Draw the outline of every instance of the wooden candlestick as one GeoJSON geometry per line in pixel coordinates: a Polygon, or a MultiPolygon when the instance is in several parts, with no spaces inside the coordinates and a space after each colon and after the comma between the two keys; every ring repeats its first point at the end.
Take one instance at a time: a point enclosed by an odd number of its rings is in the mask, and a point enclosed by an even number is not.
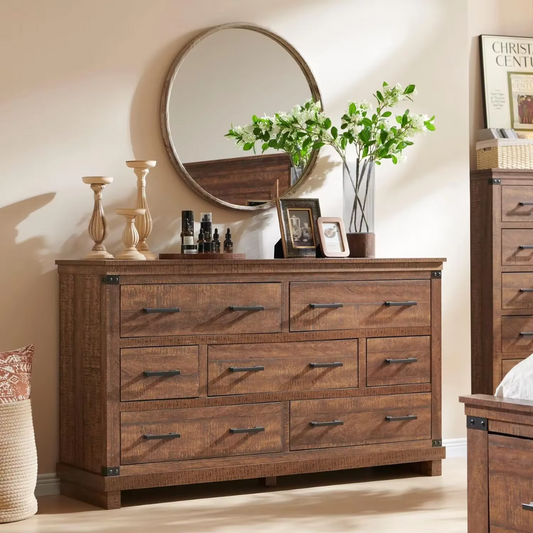
{"type": "Polygon", "coordinates": [[[146,178],[151,168],[156,167],[156,161],[150,160],[134,160],[132,161],[126,161],[126,165],[134,170],[137,177],[137,181],[138,191],[136,208],[145,210],[144,215],[138,215],[135,220],[135,225],[139,234],[139,242],[136,249],[145,256],[149,260],[154,260],[158,257],[150,251],[147,243],[147,239],[151,233],[153,226],[152,219],[146,197],[146,178]]]}
{"type": "Polygon", "coordinates": [[[117,209],[115,214],[126,217],[126,226],[122,236],[122,238],[124,245],[124,249],[114,257],[118,260],[146,260],[146,257],[135,248],[139,242],[139,234],[135,225],[135,219],[137,216],[141,216],[145,214],[145,209],[130,209],[125,208],[121,209],[117,209]]]}
{"type": "Polygon", "coordinates": [[[95,176],[81,178],[84,183],[89,184],[94,193],[94,207],[88,228],[88,232],[91,238],[95,243],[91,252],[84,257],[85,260],[104,260],[113,259],[113,256],[106,249],[103,243],[108,234],[108,227],[101,201],[102,199],[102,192],[106,185],[112,183],[113,177],[95,176]]]}

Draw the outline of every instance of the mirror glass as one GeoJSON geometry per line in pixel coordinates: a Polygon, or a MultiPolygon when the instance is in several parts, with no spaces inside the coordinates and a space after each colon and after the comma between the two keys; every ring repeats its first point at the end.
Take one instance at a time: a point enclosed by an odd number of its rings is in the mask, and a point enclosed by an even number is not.
{"type": "Polygon", "coordinates": [[[313,158],[295,164],[289,153],[270,148],[263,152],[262,141],[255,142],[255,148],[247,151],[236,145],[235,140],[225,136],[230,129],[251,124],[253,116],[273,116],[279,112],[289,112],[295,106],[315,96],[299,63],[275,38],[261,32],[237,27],[231,27],[210,34],[193,42],[169,76],[174,76],[168,89],[166,122],[169,150],[175,158],[174,162],[186,179],[192,179],[196,185],[190,183],[201,195],[203,191],[231,206],[262,206],[291,189],[306,173],[305,168],[313,158]]]}

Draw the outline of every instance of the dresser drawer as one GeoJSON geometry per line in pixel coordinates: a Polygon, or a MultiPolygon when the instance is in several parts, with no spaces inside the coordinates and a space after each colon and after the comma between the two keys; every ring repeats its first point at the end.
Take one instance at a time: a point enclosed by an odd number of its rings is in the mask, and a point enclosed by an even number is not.
{"type": "Polygon", "coordinates": [[[522,266],[533,265],[533,229],[502,229],[502,265],[518,265],[522,266]]]}
{"type": "Polygon", "coordinates": [[[502,309],[533,309],[533,273],[502,273],[502,309]]]}
{"type": "Polygon", "coordinates": [[[292,401],[290,411],[290,450],[297,450],[357,445],[431,439],[431,394],[412,394],[410,395],[398,395],[337,399],[292,401]]]}
{"type": "Polygon", "coordinates": [[[269,392],[305,391],[358,387],[358,340],[341,340],[334,341],[228,345],[212,346],[208,347],[208,394],[212,396],[269,392]]]}
{"type": "Polygon", "coordinates": [[[144,463],[261,453],[278,452],[282,451],[282,412],[280,403],[266,403],[236,406],[197,408],[174,410],[160,410],[140,412],[123,412],[121,419],[121,450],[122,464],[144,463]]]}
{"type": "Polygon", "coordinates": [[[430,312],[430,281],[422,281],[324,282],[298,282],[290,284],[290,331],[339,330],[361,328],[406,327],[429,326],[431,321],[430,312]]]}
{"type": "Polygon", "coordinates": [[[506,316],[501,319],[502,352],[506,353],[513,352],[533,352],[533,316],[506,316]]]}
{"type": "Polygon", "coordinates": [[[226,284],[180,284],[126,285],[121,286],[121,337],[209,334],[275,333],[281,331],[281,283],[228,283],[226,284]]]}
{"type": "Polygon", "coordinates": [[[525,359],[506,359],[502,360],[502,376],[501,374],[502,379],[517,365],[523,361],[525,359]]]}
{"type": "Polygon", "coordinates": [[[431,381],[431,344],[429,335],[420,337],[408,337],[376,338],[367,340],[367,387],[422,383],[427,383],[431,381]]]}
{"type": "Polygon", "coordinates": [[[495,527],[503,528],[503,531],[514,531],[526,533],[533,533],[533,490],[533,440],[497,435],[489,435],[489,511],[491,531],[499,531],[495,527]]]}
{"type": "Polygon", "coordinates": [[[529,186],[502,186],[502,222],[533,222],[533,187],[529,186]]]}
{"type": "Polygon", "coordinates": [[[134,348],[121,350],[121,400],[125,401],[197,397],[199,393],[198,362],[198,346],[185,346],[183,347],[161,348],[134,348]]]}

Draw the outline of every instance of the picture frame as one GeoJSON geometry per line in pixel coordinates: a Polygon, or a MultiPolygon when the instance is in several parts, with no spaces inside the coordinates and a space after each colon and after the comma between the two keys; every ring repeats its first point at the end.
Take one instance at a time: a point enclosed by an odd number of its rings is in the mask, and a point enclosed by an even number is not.
{"type": "Polygon", "coordinates": [[[485,128],[514,129],[520,138],[533,138],[533,38],[492,35],[480,35],[481,74],[482,80],[485,128]]]}
{"type": "Polygon", "coordinates": [[[350,253],[346,232],[342,218],[338,217],[320,217],[317,221],[317,227],[322,254],[327,258],[337,258],[348,257],[350,253]]]}
{"type": "Polygon", "coordinates": [[[316,250],[319,242],[317,231],[317,221],[321,216],[319,200],[311,198],[300,199],[288,198],[277,198],[277,202],[278,215],[279,219],[283,252],[285,258],[309,257],[316,257],[316,250]]]}

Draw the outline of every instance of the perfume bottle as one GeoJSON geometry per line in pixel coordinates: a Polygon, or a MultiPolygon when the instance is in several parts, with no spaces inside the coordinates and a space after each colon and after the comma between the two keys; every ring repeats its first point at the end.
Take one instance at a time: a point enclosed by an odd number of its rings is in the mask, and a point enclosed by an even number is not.
{"type": "Polygon", "coordinates": [[[192,227],[190,220],[186,220],[186,224],[185,229],[181,233],[182,244],[181,247],[181,254],[197,254],[197,249],[196,245],[194,241],[194,235],[192,227]]]}
{"type": "Polygon", "coordinates": [[[219,236],[218,228],[215,228],[213,236],[212,248],[212,252],[215,253],[220,253],[221,249],[220,234],[219,236]]]}
{"type": "Polygon", "coordinates": [[[200,253],[204,253],[205,251],[205,246],[204,233],[203,229],[200,229],[200,230],[197,243],[197,252],[200,253]]]}
{"type": "Polygon", "coordinates": [[[228,228],[225,236],[224,247],[224,253],[233,253],[233,242],[231,238],[231,235],[230,228],[228,228]]]}

